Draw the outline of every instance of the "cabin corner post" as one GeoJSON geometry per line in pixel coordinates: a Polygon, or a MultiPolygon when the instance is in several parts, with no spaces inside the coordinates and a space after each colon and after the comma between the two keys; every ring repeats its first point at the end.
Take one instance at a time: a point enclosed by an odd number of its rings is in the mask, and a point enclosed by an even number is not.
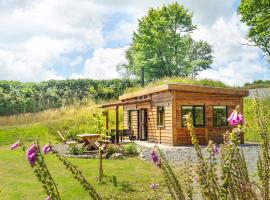
{"type": "Polygon", "coordinates": [[[171,99],[172,113],[172,146],[175,146],[177,143],[177,132],[176,125],[177,123],[176,108],[177,110],[176,105],[176,92],[177,91],[173,90],[171,92],[172,101],[171,99]]]}

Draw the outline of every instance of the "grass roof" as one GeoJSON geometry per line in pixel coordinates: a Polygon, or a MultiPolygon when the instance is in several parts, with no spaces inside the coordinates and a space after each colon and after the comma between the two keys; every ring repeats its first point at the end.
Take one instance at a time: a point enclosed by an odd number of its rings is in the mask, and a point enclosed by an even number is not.
{"type": "MultiPolygon", "coordinates": [[[[167,77],[165,78],[164,78],[147,83],[143,88],[148,88],[165,84],[173,83],[176,84],[180,84],[197,85],[214,87],[229,88],[233,88],[229,86],[220,81],[213,80],[209,79],[201,79],[191,78],[173,77],[167,77]]],[[[134,87],[132,87],[127,89],[125,92],[125,93],[129,93],[138,91],[142,89],[142,87],[138,86],[134,87]]]]}

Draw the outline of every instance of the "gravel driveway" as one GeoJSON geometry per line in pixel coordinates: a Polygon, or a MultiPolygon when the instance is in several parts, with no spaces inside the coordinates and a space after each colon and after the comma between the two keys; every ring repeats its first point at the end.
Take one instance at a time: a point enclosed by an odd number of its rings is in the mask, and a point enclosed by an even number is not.
{"type": "MultiPolygon", "coordinates": [[[[197,161],[196,160],[196,156],[195,151],[193,146],[187,146],[175,147],[163,145],[158,145],[164,154],[168,161],[169,160],[171,163],[176,164],[180,164],[184,162],[189,159],[193,162],[197,161]]],[[[243,150],[247,164],[249,171],[252,173],[256,171],[256,166],[258,158],[258,154],[260,150],[259,146],[260,145],[251,143],[240,145],[240,147],[243,150]]],[[[141,158],[150,161],[150,154],[155,144],[146,142],[136,141],[137,144],[141,152],[140,155],[141,158]]],[[[205,146],[202,146],[203,151],[205,154],[205,146]]]]}

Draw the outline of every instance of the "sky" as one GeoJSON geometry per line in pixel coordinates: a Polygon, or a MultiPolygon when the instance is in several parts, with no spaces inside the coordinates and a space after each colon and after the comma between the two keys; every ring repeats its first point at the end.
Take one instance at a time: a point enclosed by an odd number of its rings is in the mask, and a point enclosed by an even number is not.
{"type": "MultiPolygon", "coordinates": [[[[0,80],[39,81],[54,79],[77,78],[107,79],[116,78],[123,76],[117,70],[117,66],[126,63],[125,52],[132,40],[132,34],[137,28],[138,19],[146,14],[147,10],[151,7],[155,8],[176,1],[163,0],[56,0],[0,0],[0,80]]],[[[193,13],[193,23],[199,27],[193,32],[192,37],[197,40],[201,39],[206,41],[213,46],[214,61],[210,69],[200,73],[198,78],[208,78],[222,81],[230,85],[240,86],[245,83],[260,79],[270,79],[270,67],[259,48],[245,45],[247,42],[245,34],[249,28],[241,23],[236,11],[240,0],[180,0],[179,3],[193,13]]]]}

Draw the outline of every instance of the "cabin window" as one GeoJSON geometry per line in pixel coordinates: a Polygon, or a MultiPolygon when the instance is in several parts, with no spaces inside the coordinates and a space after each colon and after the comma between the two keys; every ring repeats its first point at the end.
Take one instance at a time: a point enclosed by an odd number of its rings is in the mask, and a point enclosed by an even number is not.
{"type": "Polygon", "coordinates": [[[227,126],[227,107],[225,106],[213,106],[213,125],[216,126],[227,126]]]}
{"type": "Polygon", "coordinates": [[[193,120],[193,124],[196,128],[197,127],[205,126],[205,111],[204,106],[182,106],[182,110],[181,108],[182,114],[182,126],[185,127],[186,127],[186,121],[184,116],[189,113],[193,114],[192,115],[193,120]]]}
{"type": "Polygon", "coordinates": [[[164,108],[163,106],[158,106],[157,109],[157,126],[164,126],[165,117],[165,113],[164,108]]]}

